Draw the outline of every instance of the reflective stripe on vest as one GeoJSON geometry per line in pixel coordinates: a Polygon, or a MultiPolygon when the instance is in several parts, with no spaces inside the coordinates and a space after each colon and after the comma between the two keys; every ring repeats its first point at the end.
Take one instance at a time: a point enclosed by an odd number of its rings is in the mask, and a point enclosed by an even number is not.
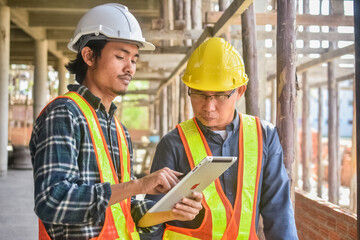
{"type": "MultiPolygon", "coordinates": [[[[112,185],[118,183],[118,179],[116,175],[112,161],[97,116],[94,110],[80,95],[75,92],[70,92],[58,98],[70,98],[76,103],[84,115],[88,124],[89,129],[95,153],[100,174],[101,182],[108,182],[112,185]]],[[[130,199],[128,199],[115,204],[114,204],[106,209],[105,222],[100,235],[94,239],[102,240],[115,239],[131,239],[136,240],[140,239],[130,213],[130,199]]],[[[121,175],[122,177],[121,182],[130,181],[130,166],[129,155],[125,136],[121,125],[115,117],[115,120],[118,137],[120,156],[120,162],[122,170],[121,175]]]]}
{"type": "MultiPolygon", "coordinates": [[[[218,179],[203,192],[204,196],[203,204],[205,209],[205,214],[203,222],[198,229],[186,229],[167,225],[164,234],[164,239],[200,239],[258,239],[256,235],[255,225],[257,190],[261,168],[262,154],[262,136],[260,123],[258,118],[242,114],[240,117],[239,138],[238,179],[238,185],[234,210],[223,192],[219,179],[218,179]],[[211,236],[207,235],[211,232],[211,236]]],[[[208,145],[194,118],[182,123],[177,126],[189,161],[191,169],[207,155],[212,155],[208,145]]]]}

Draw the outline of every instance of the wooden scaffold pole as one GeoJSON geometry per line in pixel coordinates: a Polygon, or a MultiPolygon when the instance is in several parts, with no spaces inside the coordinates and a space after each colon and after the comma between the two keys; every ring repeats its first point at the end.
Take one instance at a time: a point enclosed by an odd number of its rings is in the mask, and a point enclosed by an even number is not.
{"type": "MultiPolygon", "coordinates": [[[[356,129],[360,129],[360,1],[354,1],[354,18],[355,40],[355,82],[356,102],[356,129]]],[[[357,189],[360,188],[360,156],[360,131],[356,131],[356,143],[357,169],[357,189]]],[[[360,201],[360,191],[357,191],[357,216],[360,216],[360,209],[359,205],[360,201]]],[[[357,239],[360,240],[360,221],[357,221],[357,229],[358,235],[357,239]]]]}
{"type": "Polygon", "coordinates": [[[294,194],[292,174],[292,164],[295,158],[294,154],[295,150],[294,144],[295,110],[296,89],[295,88],[296,75],[295,58],[296,35],[295,28],[295,13],[296,5],[295,1],[289,0],[278,0],[277,5],[278,9],[277,13],[277,42],[276,46],[277,58],[277,105],[277,117],[276,121],[279,134],[280,142],[283,148],[284,154],[284,162],[289,178],[292,183],[292,199],[294,199],[294,194]]]}

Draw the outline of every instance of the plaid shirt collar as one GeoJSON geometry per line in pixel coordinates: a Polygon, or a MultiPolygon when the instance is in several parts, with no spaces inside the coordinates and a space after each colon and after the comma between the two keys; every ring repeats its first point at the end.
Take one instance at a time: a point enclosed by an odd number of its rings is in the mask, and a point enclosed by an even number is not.
{"type": "MultiPolygon", "coordinates": [[[[77,92],[80,95],[93,107],[95,111],[98,111],[99,110],[107,114],[106,111],[105,106],[102,104],[101,99],[96,96],[90,92],[90,90],[83,85],[75,84],[69,84],[68,86],[68,90],[71,91],[77,92]]],[[[115,104],[113,103],[112,102],[110,107],[109,114],[112,115],[113,115],[117,108],[115,104]]]]}

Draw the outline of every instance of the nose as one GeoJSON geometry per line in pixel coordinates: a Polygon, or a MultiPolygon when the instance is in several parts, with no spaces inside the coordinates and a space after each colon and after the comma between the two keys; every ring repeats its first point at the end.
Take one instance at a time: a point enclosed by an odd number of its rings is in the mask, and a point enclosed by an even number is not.
{"type": "Polygon", "coordinates": [[[203,109],[209,112],[214,111],[216,108],[215,99],[214,101],[212,97],[207,97],[203,104],[203,109]]]}
{"type": "Polygon", "coordinates": [[[131,59],[127,59],[126,61],[124,61],[123,71],[125,71],[123,72],[129,74],[133,76],[136,70],[136,64],[133,63],[131,59]]]}

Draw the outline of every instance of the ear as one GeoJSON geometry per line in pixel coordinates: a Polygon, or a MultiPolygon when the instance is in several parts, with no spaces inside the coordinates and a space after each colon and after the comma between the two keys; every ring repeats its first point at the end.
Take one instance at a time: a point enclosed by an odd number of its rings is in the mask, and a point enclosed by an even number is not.
{"type": "Polygon", "coordinates": [[[246,85],[243,85],[237,89],[238,94],[237,99],[240,99],[244,93],[247,87],[246,85]]]}
{"type": "Polygon", "coordinates": [[[91,67],[92,66],[95,64],[95,60],[93,56],[93,52],[92,49],[86,46],[87,47],[85,47],[81,50],[81,54],[84,61],[87,65],[91,67]]]}

